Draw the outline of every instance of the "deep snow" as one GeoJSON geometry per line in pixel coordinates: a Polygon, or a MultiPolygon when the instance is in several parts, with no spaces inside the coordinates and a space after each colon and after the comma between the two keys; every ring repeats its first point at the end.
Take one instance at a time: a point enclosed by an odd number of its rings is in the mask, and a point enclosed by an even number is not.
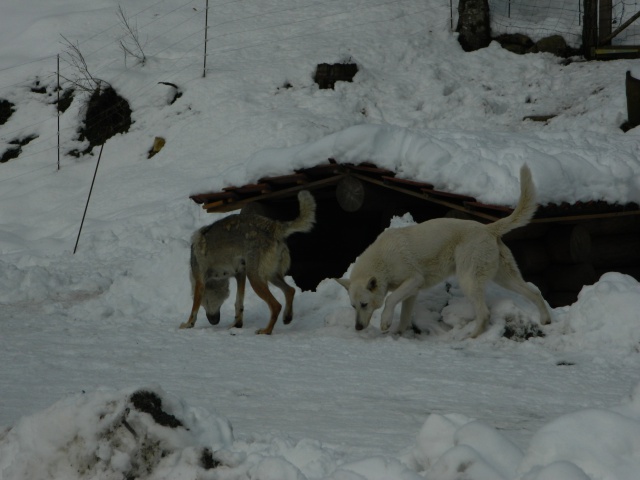
{"type": "Polygon", "coordinates": [[[637,61],[565,63],[547,54],[516,56],[495,45],[474,53],[463,53],[450,29],[448,0],[285,2],[223,1],[211,4],[207,77],[202,78],[203,2],[131,0],[125,8],[140,30],[148,59],[144,66],[125,59],[117,44],[122,31],[116,16],[117,1],[54,0],[43,6],[28,0],[4,0],[0,13],[0,97],[16,103],[17,112],[0,130],[0,149],[15,138],[38,134],[18,158],[0,165],[0,426],[0,479],[144,477],[148,478],[375,479],[635,479],[640,468],[640,328],[640,284],[630,277],[613,272],[583,290],[574,306],[555,309],[545,337],[518,343],[501,337],[506,324],[520,326],[538,322],[533,305],[494,286],[488,290],[492,326],[480,339],[468,340],[472,310],[452,280],[422,294],[415,318],[431,334],[399,337],[379,333],[377,316],[368,331],[355,332],[346,292],[329,278],[313,292],[297,292],[292,325],[278,323],[271,338],[252,334],[266,319],[265,305],[249,290],[246,301],[244,331],[230,330],[232,301],[225,303],[221,325],[211,328],[203,317],[192,331],[178,331],[189,310],[188,247],[192,230],[215,219],[190,201],[187,195],[243,183],[335,157],[340,161],[371,160],[397,171],[399,176],[421,179],[492,203],[513,204],[517,196],[517,171],[524,161],[531,166],[542,202],[599,199],[623,202],[640,200],[637,129],[623,134],[619,127],[626,120],[625,71],[637,69],[637,61]],[[56,54],[62,52],[61,34],[79,44],[95,74],[111,83],[131,102],[135,121],[130,132],[107,141],[77,254],[71,255],[98,155],[77,159],[64,154],[82,143],[74,138],[82,109],[79,97],[61,117],[61,170],[56,165],[56,119],[52,96],[31,92],[36,78],[54,92],[56,54]],[[130,393],[140,389],[157,391],[166,409],[189,428],[171,431],[129,406],[130,393]],[[315,64],[349,59],[361,66],[354,83],[338,83],[335,90],[318,90],[311,78],[315,64]],[[166,148],[150,160],[146,156],[155,135],[167,138],[166,148]],[[168,87],[157,82],[174,82],[184,95],[170,106],[168,87]],[[200,460],[208,448],[218,467],[205,471],[200,460]],[[557,114],[547,123],[522,121],[526,115],[557,114]]]}

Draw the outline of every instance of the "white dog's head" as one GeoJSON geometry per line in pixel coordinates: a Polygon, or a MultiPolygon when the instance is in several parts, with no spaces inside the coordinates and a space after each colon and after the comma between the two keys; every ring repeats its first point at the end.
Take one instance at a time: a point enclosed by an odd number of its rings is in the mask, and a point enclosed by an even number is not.
{"type": "Polygon", "coordinates": [[[386,295],[386,288],[373,276],[364,281],[357,279],[337,279],[335,280],[348,291],[351,304],[356,312],[356,321],[355,326],[356,330],[361,330],[365,328],[369,325],[373,312],[382,306],[386,295]]]}

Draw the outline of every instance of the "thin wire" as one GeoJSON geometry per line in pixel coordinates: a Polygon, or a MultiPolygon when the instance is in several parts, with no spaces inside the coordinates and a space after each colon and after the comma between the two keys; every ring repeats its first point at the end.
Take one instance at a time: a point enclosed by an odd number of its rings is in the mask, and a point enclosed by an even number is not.
{"type": "Polygon", "coordinates": [[[90,189],[86,203],[82,219],[73,252],[74,255],[76,253],[80,237],[85,219],[89,203],[97,174],[104,146],[104,142],[101,146],[93,177],[90,189]]]}

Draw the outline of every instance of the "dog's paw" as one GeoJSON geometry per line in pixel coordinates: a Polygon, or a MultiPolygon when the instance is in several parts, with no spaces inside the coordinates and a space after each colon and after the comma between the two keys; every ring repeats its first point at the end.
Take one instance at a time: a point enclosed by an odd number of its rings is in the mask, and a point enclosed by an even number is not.
{"type": "Polygon", "coordinates": [[[182,329],[194,328],[193,327],[194,325],[188,322],[184,322],[186,323],[182,323],[179,328],[182,329]]]}
{"type": "Polygon", "coordinates": [[[271,335],[271,330],[265,329],[258,329],[256,332],[256,334],[261,335],[271,335]]]}

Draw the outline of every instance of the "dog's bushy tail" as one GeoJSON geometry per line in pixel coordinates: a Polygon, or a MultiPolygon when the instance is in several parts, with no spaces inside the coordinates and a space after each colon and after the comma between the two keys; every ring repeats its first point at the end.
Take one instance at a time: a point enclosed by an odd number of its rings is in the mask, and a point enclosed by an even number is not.
{"type": "Polygon", "coordinates": [[[201,230],[203,229],[199,229],[194,232],[191,239],[190,268],[192,280],[192,284],[195,280],[195,278],[200,278],[201,276],[200,268],[201,260],[205,255],[207,246],[205,237],[201,230]]]}
{"type": "Polygon", "coordinates": [[[495,222],[487,225],[488,230],[498,237],[503,235],[510,231],[528,224],[534,215],[537,208],[536,197],[536,190],[532,178],[531,171],[525,163],[521,168],[520,173],[520,195],[518,203],[513,211],[510,215],[495,222]]]}
{"type": "Polygon", "coordinates": [[[300,212],[297,218],[291,221],[285,222],[282,223],[283,229],[283,237],[285,238],[294,233],[300,232],[303,233],[309,232],[313,227],[315,223],[316,203],[314,198],[309,191],[303,190],[298,193],[299,208],[300,212]]]}

